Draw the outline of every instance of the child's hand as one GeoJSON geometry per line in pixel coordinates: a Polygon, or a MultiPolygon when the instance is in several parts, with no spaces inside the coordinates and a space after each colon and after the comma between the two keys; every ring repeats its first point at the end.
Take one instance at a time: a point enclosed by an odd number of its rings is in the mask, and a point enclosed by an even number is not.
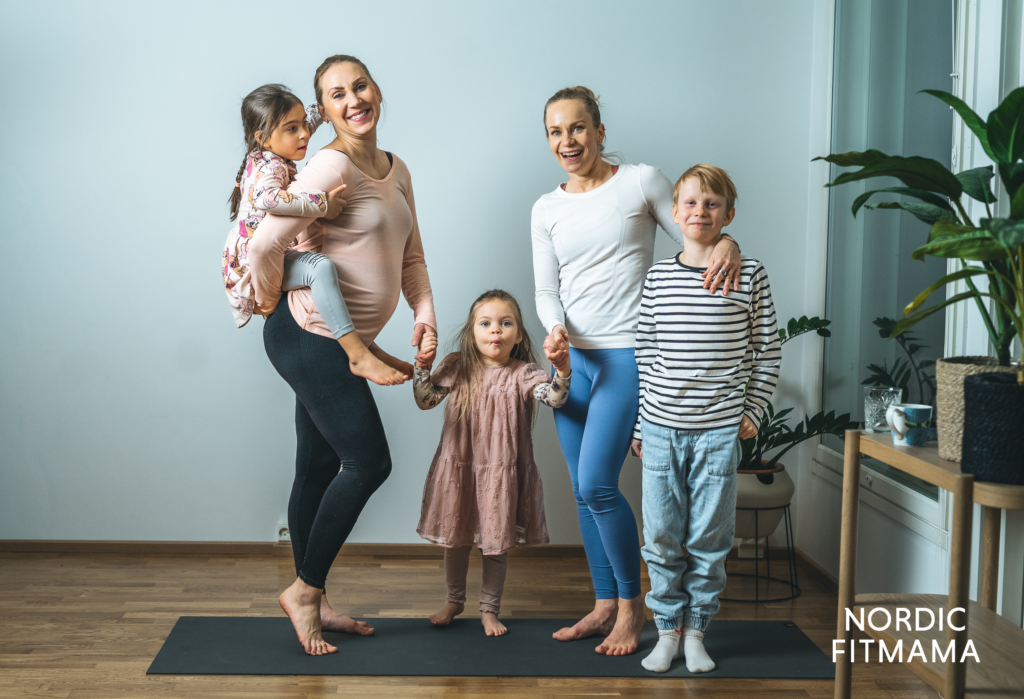
{"type": "Polygon", "coordinates": [[[758,433],[758,429],[754,424],[751,419],[744,414],[739,428],[738,437],[741,439],[747,439],[755,437],[758,433]]]}
{"type": "Polygon", "coordinates": [[[432,332],[427,331],[423,335],[420,342],[415,360],[418,367],[429,369],[432,365],[434,359],[436,355],[437,341],[437,336],[432,332]]]}
{"type": "Polygon", "coordinates": [[[343,192],[348,186],[343,184],[341,186],[333,190],[327,194],[327,211],[323,218],[328,219],[333,219],[339,215],[347,204],[347,201],[341,198],[343,192]]]}
{"type": "Polygon", "coordinates": [[[543,346],[545,356],[560,373],[569,371],[568,334],[564,326],[558,325],[553,328],[552,333],[545,338],[543,346]]]}
{"type": "Polygon", "coordinates": [[[417,347],[417,354],[415,358],[417,365],[430,368],[436,356],[437,340],[437,333],[432,327],[424,323],[416,323],[414,326],[414,334],[410,345],[417,347]],[[429,336],[433,336],[433,346],[426,350],[420,350],[423,340],[429,336]]]}
{"type": "Polygon", "coordinates": [[[630,444],[632,453],[636,456],[642,458],[642,441],[637,439],[632,439],[630,444]]]}

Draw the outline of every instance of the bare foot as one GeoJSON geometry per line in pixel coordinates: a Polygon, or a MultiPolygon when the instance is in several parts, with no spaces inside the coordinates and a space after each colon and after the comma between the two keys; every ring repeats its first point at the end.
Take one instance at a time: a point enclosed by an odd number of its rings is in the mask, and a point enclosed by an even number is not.
{"type": "Polygon", "coordinates": [[[597,635],[605,636],[612,632],[616,620],[618,609],[617,599],[601,599],[595,601],[595,609],[572,627],[566,627],[553,633],[553,639],[561,641],[571,641],[597,635]]]}
{"type": "Polygon", "coordinates": [[[502,636],[507,633],[507,629],[499,620],[496,614],[488,612],[482,612],[481,617],[486,636],[502,636]]]}
{"type": "Polygon", "coordinates": [[[614,627],[608,637],[594,650],[600,654],[616,656],[631,654],[637,650],[641,633],[646,620],[644,612],[642,595],[639,595],[631,600],[619,599],[618,604],[618,613],[614,627]]]}
{"type": "Polygon", "coordinates": [[[358,360],[350,358],[350,369],[354,375],[362,377],[380,385],[390,386],[403,384],[407,379],[400,371],[386,364],[367,350],[358,360]]]}
{"type": "Polygon", "coordinates": [[[439,626],[448,626],[454,617],[460,614],[464,611],[464,604],[460,604],[448,602],[435,614],[429,617],[432,624],[439,626]]]}
{"type": "Polygon", "coordinates": [[[324,640],[321,633],[320,602],[322,591],[309,585],[297,578],[295,582],[280,595],[279,600],[280,605],[292,622],[300,642],[307,654],[314,655],[322,655],[337,652],[337,648],[324,640]]]}
{"type": "Polygon", "coordinates": [[[362,635],[373,635],[376,631],[367,622],[357,621],[337,611],[329,603],[325,593],[321,598],[320,611],[322,630],[362,635]]]}

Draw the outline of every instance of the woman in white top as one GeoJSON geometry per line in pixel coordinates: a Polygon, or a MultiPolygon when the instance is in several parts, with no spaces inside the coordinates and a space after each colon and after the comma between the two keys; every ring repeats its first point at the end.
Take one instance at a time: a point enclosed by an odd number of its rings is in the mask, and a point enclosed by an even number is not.
{"type": "MultiPolygon", "coordinates": [[[[651,265],[657,224],[682,246],[682,237],[672,218],[672,184],[658,169],[645,165],[612,165],[601,157],[605,132],[595,94],[583,86],[559,90],[545,105],[544,121],[549,146],[570,179],[537,201],[531,214],[537,312],[548,333],[545,346],[571,355],[574,377],[567,404],[555,415],[556,429],[570,472],[585,547],[596,596],[595,609],[581,621],[554,634],[556,640],[571,640],[599,634],[607,637],[595,651],[613,656],[635,652],[645,619],[640,591],[640,549],[635,517],[617,485],[638,408],[639,375],[633,352],[644,279],[651,265]]],[[[731,238],[718,245],[704,284],[713,294],[720,284],[724,295],[739,279],[739,249],[731,238]]]]}

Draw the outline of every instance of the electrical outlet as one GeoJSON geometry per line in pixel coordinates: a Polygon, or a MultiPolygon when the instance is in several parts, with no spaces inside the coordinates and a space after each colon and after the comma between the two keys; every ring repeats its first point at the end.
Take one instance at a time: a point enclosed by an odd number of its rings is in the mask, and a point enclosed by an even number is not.
{"type": "Polygon", "coordinates": [[[277,539],[278,543],[285,544],[290,543],[290,530],[286,521],[279,521],[277,528],[277,539]]]}
{"type": "Polygon", "coordinates": [[[764,557],[764,551],[766,540],[765,538],[760,538],[756,540],[756,547],[754,538],[745,538],[740,540],[739,546],[737,550],[737,557],[743,559],[760,559],[764,557]]]}

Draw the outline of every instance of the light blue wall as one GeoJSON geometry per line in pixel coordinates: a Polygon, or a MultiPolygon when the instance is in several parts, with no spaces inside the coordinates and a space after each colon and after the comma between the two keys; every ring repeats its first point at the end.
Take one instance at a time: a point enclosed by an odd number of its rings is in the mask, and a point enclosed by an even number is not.
{"type": "MultiPolygon", "coordinates": [[[[0,307],[0,538],[203,540],[270,540],[286,508],[294,446],[292,394],[264,356],[259,319],[236,331],[220,283],[218,261],[228,225],[226,203],[242,153],[238,108],[242,97],[259,84],[282,81],[310,101],[312,73],[323,58],[339,51],[363,57],[382,88],[387,105],[380,143],[410,165],[441,331],[446,340],[478,292],[505,286],[522,301],[536,342],[542,333],[533,310],[529,217],[534,200],[564,179],[543,138],[541,112],[545,99],[562,86],[585,83],[602,95],[610,148],[630,161],[656,165],[672,178],[698,160],[724,166],[734,175],[740,195],[733,231],[747,253],[766,262],[782,318],[806,313],[801,247],[807,230],[808,148],[812,1],[668,2],[362,3],[2,3],[0,9],[0,141],[7,202],[0,269],[7,299],[0,307]]],[[[408,388],[376,389],[395,463],[394,474],[369,504],[353,535],[353,541],[414,542],[423,479],[439,435],[441,412],[419,413],[408,388]]],[[[547,408],[534,431],[553,543],[579,542],[569,482],[547,408]]],[[[403,304],[377,341],[395,354],[408,354],[412,314],[403,304]]],[[[788,355],[779,402],[802,392],[799,353],[788,355]]],[[[639,463],[630,457],[623,473],[624,488],[638,507],[639,463]]],[[[666,236],[660,235],[658,256],[675,252],[666,236]]],[[[328,142],[327,128],[314,139],[315,148],[328,142]]]]}

